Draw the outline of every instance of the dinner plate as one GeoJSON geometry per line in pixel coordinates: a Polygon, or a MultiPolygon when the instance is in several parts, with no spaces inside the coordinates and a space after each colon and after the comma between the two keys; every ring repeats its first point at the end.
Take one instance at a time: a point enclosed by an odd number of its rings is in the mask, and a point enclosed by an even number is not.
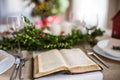
{"type": "Polygon", "coordinates": [[[120,57],[120,50],[116,50],[112,49],[114,45],[115,46],[120,46],[120,40],[112,38],[108,39],[102,40],[97,43],[97,46],[107,53],[108,54],[116,57],[120,57]]]}
{"type": "Polygon", "coordinates": [[[116,57],[109,54],[104,51],[96,45],[96,46],[93,47],[93,50],[98,54],[105,57],[113,60],[120,61],[120,57],[116,57]]]}
{"type": "Polygon", "coordinates": [[[6,56],[4,59],[0,60],[0,74],[4,73],[5,72],[9,69],[11,68],[15,61],[15,58],[11,55],[6,52],[7,51],[0,50],[0,54],[4,55],[5,56],[6,56]]]}

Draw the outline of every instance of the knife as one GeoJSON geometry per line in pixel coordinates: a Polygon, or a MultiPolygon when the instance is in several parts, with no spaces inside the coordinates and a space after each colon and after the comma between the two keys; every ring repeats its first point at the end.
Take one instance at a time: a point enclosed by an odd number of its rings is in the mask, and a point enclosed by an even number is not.
{"type": "Polygon", "coordinates": [[[20,58],[19,55],[16,59],[15,64],[15,68],[13,73],[10,79],[11,80],[15,80],[17,75],[20,64],[20,58]]]}
{"type": "Polygon", "coordinates": [[[20,73],[20,80],[24,80],[25,70],[25,64],[27,60],[27,55],[26,51],[22,51],[21,54],[21,60],[20,73]]]}

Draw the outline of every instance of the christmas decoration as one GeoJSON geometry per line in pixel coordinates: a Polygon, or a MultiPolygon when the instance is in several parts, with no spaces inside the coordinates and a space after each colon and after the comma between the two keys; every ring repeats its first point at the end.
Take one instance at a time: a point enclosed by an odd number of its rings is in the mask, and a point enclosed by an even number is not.
{"type": "Polygon", "coordinates": [[[65,12],[69,5],[69,0],[31,0],[31,3],[35,4],[35,6],[32,11],[32,14],[33,16],[40,15],[44,17],[55,15],[62,14],[65,12]]]}
{"type": "Polygon", "coordinates": [[[71,48],[75,46],[75,45],[80,43],[81,42],[90,42],[95,43],[96,41],[96,37],[99,36],[103,35],[103,33],[104,31],[99,30],[101,29],[93,28],[94,29],[91,34],[84,34],[80,31],[75,29],[73,29],[71,34],[65,35],[61,35],[57,36],[49,34],[43,32],[42,29],[36,29],[36,28],[25,16],[24,19],[27,25],[26,25],[23,30],[22,28],[19,32],[15,32],[13,33],[15,36],[9,38],[5,37],[2,38],[4,39],[0,41],[0,45],[2,48],[0,49],[7,50],[12,50],[18,47],[17,46],[18,40],[21,46],[22,50],[29,50],[31,51],[36,50],[51,49],[58,48],[56,49],[65,48],[71,48]]]}
{"type": "Polygon", "coordinates": [[[112,37],[120,39],[120,9],[117,14],[114,16],[112,20],[113,20],[113,24],[112,33],[112,37]]]}
{"type": "Polygon", "coordinates": [[[30,0],[30,1],[29,5],[30,3],[32,7],[32,13],[31,14],[34,19],[33,18],[33,23],[38,27],[44,29],[42,28],[47,28],[45,26],[52,23],[52,24],[56,23],[54,24],[59,23],[60,23],[62,19],[61,18],[60,16],[65,13],[67,9],[69,6],[69,0],[30,0]]]}

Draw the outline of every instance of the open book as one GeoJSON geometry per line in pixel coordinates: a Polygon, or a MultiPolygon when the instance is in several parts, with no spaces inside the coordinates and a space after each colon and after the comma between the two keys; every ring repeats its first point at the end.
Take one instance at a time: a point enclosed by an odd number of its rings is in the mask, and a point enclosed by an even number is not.
{"type": "Polygon", "coordinates": [[[62,71],[66,70],[70,72],[71,73],[79,73],[91,71],[101,70],[101,67],[99,66],[86,55],[83,51],[78,48],[74,48],[76,49],[63,49],[59,50],[55,49],[49,51],[43,52],[39,54],[35,57],[34,58],[34,78],[36,78],[40,77],[53,73],[60,71],[62,71]]]}

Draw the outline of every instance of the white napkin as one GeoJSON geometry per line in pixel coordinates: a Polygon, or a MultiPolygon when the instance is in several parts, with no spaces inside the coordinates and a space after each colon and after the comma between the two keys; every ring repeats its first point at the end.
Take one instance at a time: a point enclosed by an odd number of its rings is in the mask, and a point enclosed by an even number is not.
{"type": "Polygon", "coordinates": [[[119,39],[111,38],[110,38],[103,48],[103,49],[106,53],[112,55],[110,56],[119,57],[120,59],[120,50],[116,50],[112,49],[114,45],[115,46],[120,46],[120,40],[119,39]]]}
{"type": "Polygon", "coordinates": [[[96,71],[98,72],[92,72],[80,74],[57,74],[46,76],[36,79],[33,80],[103,80],[103,75],[101,71],[96,71]]]}
{"type": "Polygon", "coordinates": [[[105,52],[107,53],[105,54],[108,54],[114,57],[119,57],[120,59],[120,50],[116,50],[112,49],[114,45],[115,46],[120,46],[120,39],[110,38],[108,39],[102,40],[97,43],[97,46],[102,50],[105,52]]]}
{"type": "Polygon", "coordinates": [[[109,40],[106,46],[105,45],[105,49],[111,51],[111,53],[114,52],[112,53],[116,53],[120,54],[120,51],[118,50],[113,50],[112,47],[115,46],[120,46],[120,40],[118,39],[113,38],[109,39],[109,40]]]}

